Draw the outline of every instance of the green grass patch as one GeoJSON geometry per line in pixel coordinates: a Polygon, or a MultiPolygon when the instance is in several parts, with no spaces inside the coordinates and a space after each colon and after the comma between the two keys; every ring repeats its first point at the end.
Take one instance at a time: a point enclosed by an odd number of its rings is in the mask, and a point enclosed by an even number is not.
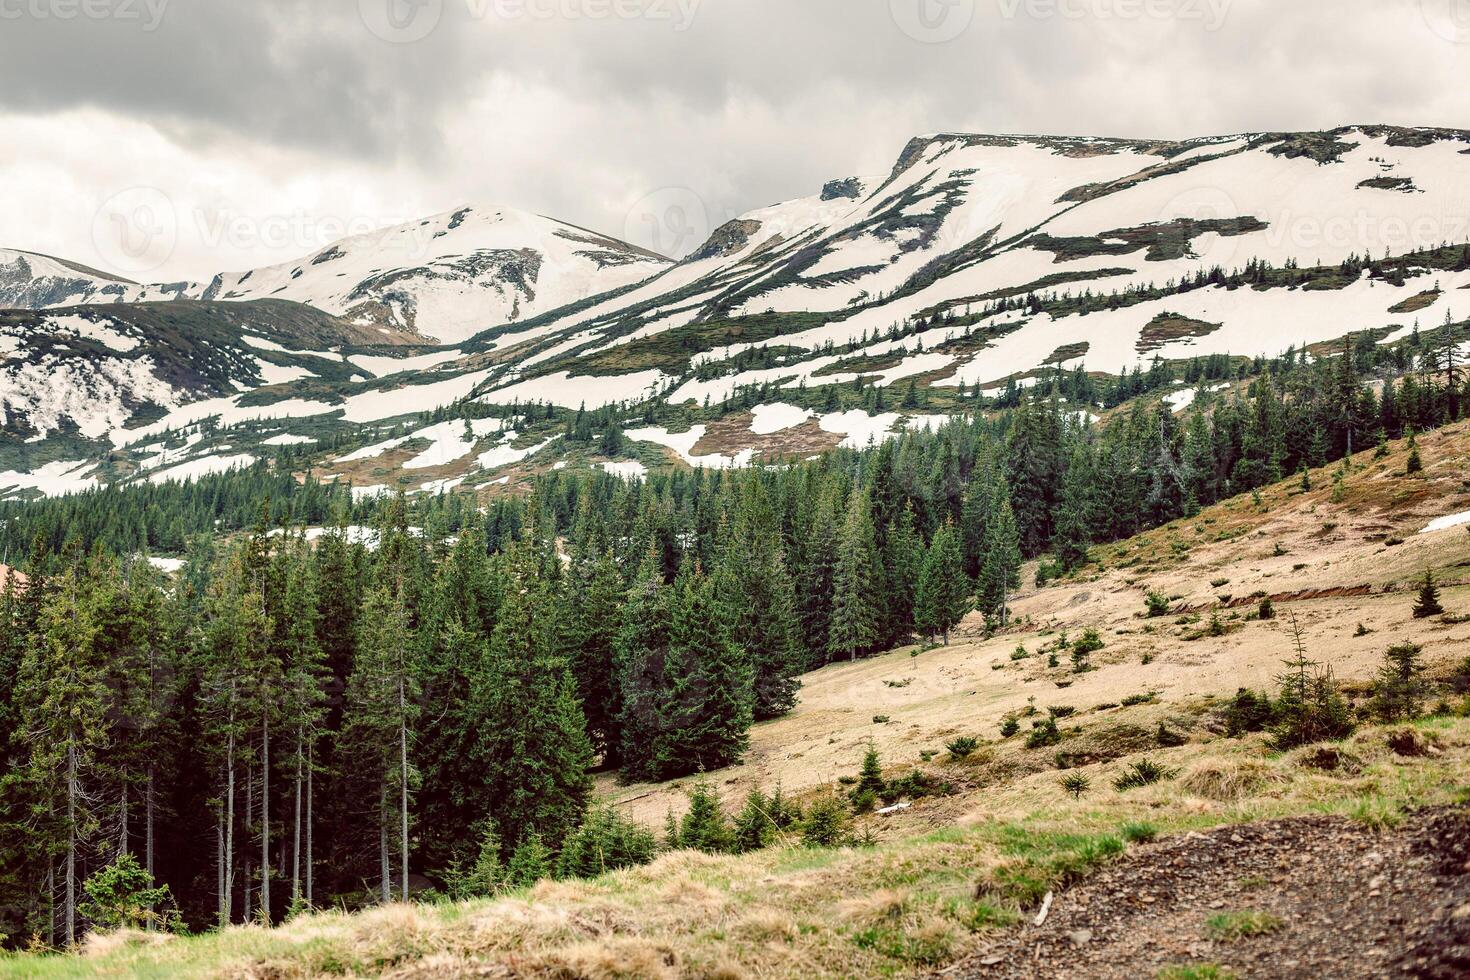
{"type": "Polygon", "coordinates": [[[1206,934],[1215,941],[1231,941],[1265,935],[1278,931],[1286,926],[1283,919],[1269,912],[1258,910],[1239,910],[1212,915],[1206,921],[1206,934]]]}

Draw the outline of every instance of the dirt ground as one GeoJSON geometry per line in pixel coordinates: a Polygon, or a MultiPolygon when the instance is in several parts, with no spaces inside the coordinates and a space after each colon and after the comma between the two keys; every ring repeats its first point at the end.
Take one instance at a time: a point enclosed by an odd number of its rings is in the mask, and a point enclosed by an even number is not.
{"type": "Polygon", "coordinates": [[[1399,828],[1385,832],[1335,816],[1272,821],[1185,835],[1135,849],[1117,863],[1057,897],[1042,925],[1029,924],[943,972],[940,977],[991,979],[1073,977],[1119,980],[1156,976],[1167,967],[1215,965],[1239,977],[1349,980],[1394,977],[1450,978],[1470,976],[1470,809],[1435,809],[1414,814],[1399,828]],[[1257,913],[1263,934],[1231,937],[1211,928],[1211,918],[1242,912],[1257,913]]]}
{"type": "MultiPolygon", "coordinates": [[[[1453,612],[1470,613],[1470,534],[1464,526],[1429,534],[1420,533],[1433,519],[1470,510],[1470,427],[1420,437],[1426,470],[1422,477],[1405,477],[1403,444],[1383,462],[1363,453],[1335,501],[1331,469],[1314,472],[1312,492],[1302,493],[1294,480],[1264,493],[1259,505],[1247,495],[1129,541],[1094,549],[1096,564],[1080,577],[1036,589],[1034,565],[1023,570],[1024,588],[1011,605],[1017,622],[1004,634],[986,640],[979,617],[968,617],[949,648],[903,650],[807,674],[798,707],[786,717],[754,727],[747,761],[711,777],[731,807],[753,786],[805,793],[857,771],[870,740],[889,767],[918,765],[921,752],[943,752],[945,741],[959,734],[995,740],[1002,718],[1028,706],[1074,706],[1081,721],[1131,695],[1156,693],[1158,702],[1128,711],[1129,723],[1151,727],[1206,696],[1229,697],[1241,687],[1269,688],[1293,652],[1293,626],[1300,627],[1307,655],[1330,666],[1341,682],[1363,685],[1372,678],[1388,645],[1408,640],[1422,644],[1430,671],[1442,670],[1470,654],[1470,624],[1412,618],[1415,581],[1432,567],[1444,585],[1444,605],[1453,612]],[[1040,648],[1089,627],[1098,629],[1107,646],[1091,658],[1096,670],[1074,675],[1065,652],[1051,669],[1040,648]],[[1145,595],[1151,589],[1172,598],[1174,613],[1159,619],[1144,619],[1145,595]],[[1254,619],[1260,593],[1274,597],[1277,615],[1272,621],[1254,619]],[[1200,635],[1214,614],[1226,628],[1226,636],[1200,635]],[[1026,648],[1026,659],[1011,659],[1018,646],[1026,648]]],[[[659,826],[668,810],[682,812],[689,783],[623,785],[604,774],[597,790],[639,820],[659,826]]],[[[922,807],[903,819],[925,821],[922,807]]]]}

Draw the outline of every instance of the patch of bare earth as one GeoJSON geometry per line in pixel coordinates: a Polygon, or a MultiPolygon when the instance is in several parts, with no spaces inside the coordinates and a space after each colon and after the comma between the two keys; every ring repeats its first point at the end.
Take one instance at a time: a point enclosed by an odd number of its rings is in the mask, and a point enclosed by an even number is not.
{"type": "Polygon", "coordinates": [[[1106,980],[1154,977],[1167,966],[1213,964],[1246,978],[1445,978],[1470,976],[1470,810],[1439,808],[1413,814],[1397,829],[1381,830],[1337,816],[1285,819],[1186,834],[1132,850],[1118,862],[1056,898],[1044,922],[1017,929],[942,973],[946,977],[1003,978],[1085,977],[1106,980]],[[1221,936],[1219,926],[1244,913],[1258,925],[1259,935],[1221,936]]]}

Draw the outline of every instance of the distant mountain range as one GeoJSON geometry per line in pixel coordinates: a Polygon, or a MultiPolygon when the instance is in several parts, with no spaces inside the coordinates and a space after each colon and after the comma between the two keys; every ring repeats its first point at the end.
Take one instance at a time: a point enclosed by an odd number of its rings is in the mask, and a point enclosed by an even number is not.
{"type": "Polygon", "coordinates": [[[0,329],[0,494],[75,490],[99,480],[181,477],[245,464],[289,444],[306,457],[324,440],[394,431],[400,444],[341,468],[328,458],[305,460],[319,474],[411,490],[501,486],[558,464],[636,473],[654,465],[723,464],[865,440],[975,406],[974,398],[1063,369],[1116,374],[1142,363],[1331,346],[1353,332],[1390,345],[1470,310],[1470,132],[1357,125],[1327,132],[1250,134],[1181,141],[943,134],[912,139],[888,173],[835,179],[814,195],[754,211],[724,225],[678,263],[592,231],[510,209],[470,207],[335,243],[296,262],[191,283],[142,285],[59,258],[0,249],[0,329]],[[555,441],[554,434],[461,424],[450,447],[439,433],[416,435],[420,415],[473,399],[472,417],[538,402],[571,410],[627,403],[632,451],[607,458],[555,441]],[[923,397],[857,402],[842,392],[913,387],[923,397]],[[440,446],[463,452],[421,472],[403,465],[440,446]],[[683,414],[634,428],[644,402],[683,414]]]}

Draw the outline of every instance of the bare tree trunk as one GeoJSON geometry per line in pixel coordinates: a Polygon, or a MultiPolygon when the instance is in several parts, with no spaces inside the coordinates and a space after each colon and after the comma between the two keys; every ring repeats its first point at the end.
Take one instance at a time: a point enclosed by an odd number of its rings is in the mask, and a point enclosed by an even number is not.
{"type": "Polygon", "coordinates": [[[145,866],[151,877],[155,869],[154,842],[155,800],[155,767],[150,763],[147,773],[145,789],[145,866]]]}
{"type": "Polygon", "coordinates": [[[270,827],[269,808],[270,736],[268,708],[262,712],[262,789],[261,818],[261,866],[260,907],[262,924],[269,925],[271,921],[270,880],[271,873],[269,847],[270,841],[270,827]]]}
{"type": "MultiPolygon", "coordinates": [[[[250,851],[242,843],[242,921],[248,922],[252,914],[253,896],[253,870],[251,866],[250,851]]],[[[247,764],[247,773],[245,795],[244,831],[247,839],[254,820],[255,771],[253,757],[247,764]]]]}
{"type": "Polygon", "coordinates": [[[56,944],[57,939],[55,881],[55,865],[53,861],[48,861],[45,889],[48,925],[47,936],[48,940],[52,945],[56,944]]]}
{"type": "Polygon", "coordinates": [[[120,775],[121,783],[120,815],[119,828],[118,856],[121,857],[129,852],[129,778],[125,769],[120,775]]]}
{"type": "Polygon", "coordinates": [[[398,693],[400,732],[400,820],[401,874],[400,895],[403,902],[407,903],[409,892],[408,872],[409,858],[409,830],[408,801],[409,785],[406,710],[406,699],[403,673],[400,666],[398,685],[398,693]]]}
{"type": "Polygon", "coordinates": [[[313,833],[312,814],[314,785],[313,762],[313,755],[309,754],[307,759],[306,786],[306,813],[305,898],[307,906],[311,906],[314,900],[313,893],[313,833]]]}
{"type": "Polygon", "coordinates": [[[226,901],[225,848],[224,814],[222,810],[216,823],[216,849],[217,871],[216,879],[217,899],[217,920],[221,929],[228,924],[228,911],[226,901]]]}
{"type": "Polygon", "coordinates": [[[235,746],[233,690],[229,720],[230,729],[227,741],[227,799],[224,837],[222,907],[222,926],[230,925],[232,918],[233,878],[233,841],[235,816],[235,746]]]}
{"type": "Polygon", "coordinates": [[[78,768],[75,740],[67,748],[67,807],[68,839],[65,880],[65,933],[67,945],[74,946],[76,938],[76,857],[78,844],[76,828],[77,823],[76,803],[79,792],[77,772],[78,768]]]}
{"type": "Polygon", "coordinates": [[[293,907],[299,904],[301,897],[301,867],[302,821],[303,743],[301,726],[297,726],[296,735],[296,765],[294,783],[294,803],[291,884],[291,903],[293,907]]]}
{"type": "Polygon", "coordinates": [[[387,813],[388,785],[385,777],[380,788],[379,820],[380,842],[380,898],[382,903],[386,904],[391,900],[390,867],[387,821],[387,813]]]}

